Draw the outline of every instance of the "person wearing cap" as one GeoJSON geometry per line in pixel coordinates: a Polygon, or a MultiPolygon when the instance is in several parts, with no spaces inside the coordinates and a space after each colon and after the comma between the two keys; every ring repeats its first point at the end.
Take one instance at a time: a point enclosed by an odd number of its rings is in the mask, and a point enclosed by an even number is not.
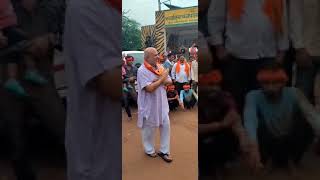
{"type": "Polygon", "coordinates": [[[137,82],[138,84],[138,120],[137,124],[140,129],[141,127],[142,135],[142,142],[146,155],[153,158],[160,156],[164,161],[169,163],[173,160],[170,153],[170,129],[169,108],[167,96],[166,91],[166,86],[172,83],[168,70],[161,65],[157,63],[158,59],[158,53],[156,49],[151,47],[147,47],[144,52],[144,62],[138,70],[137,82]],[[160,129],[160,149],[156,153],[154,141],[156,129],[160,129]]]}
{"type": "Polygon", "coordinates": [[[167,86],[167,95],[169,106],[170,111],[174,111],[178,109],[177,108],[179,105],[179,95],[177,90],[175,90],[175,86],[174,85],[171,85],[167,86]]]}
{"type": "Polygon", "coordinates": [[[173,80],[177,90],[179,91],[177,92],[181,92],[182,89],[183,91],[183,85],[188,84],[191,79],[191,68],[187,61],[186,60],[184,56],[180,56],[178,62],[175,63],[172,68],[171,72],[171,76],[173,80]]]}
{"type": "Polygon", "coordinates": [[[199,138],[198,145],[199,143],[199,174],[200,178],[217,179],[221,177],[221,173],[224,167],[225,163],[235,159],[238,153],[242,152],[245,157],[247,154],[247,146],[248,142],[246,133],[241,123],[241,116],[239,115],[237,106],[231,94],[223,90],[221,86],[222,80],[222,76],[220,70],[212,70],[207,73],[199,75],[199,92],[202,96],[199,100],[199,118],[198,117],[199,124],[198,128],[199,138]]]}
{"type": "MultiPolygon", "coordinates": [[[[313,141],[314,135],[320,136],[320,114],[316,112],[314,108],[309,102],[302,92],[296,88],[285,86],[288,80],[286,73],[278,64],[271,64],[263,67],[257,74],[257,80],[261,85],[262,89],[250,91],[247,95],[244,112],[244,125],[249,137],[250,154],[249,163],[252,169],[258,170],[264,167],[269,159],[276,166],[288,167],[289,172],[294,172],[300,163],[302,158],[308,147],[313,141]]],[[[295,173],[292,175],[298,175],[295,173]]]]}
{"type": "Polygon", "coordinates": [[[180,91],[180,105],[183,109],[187,108],[188,109],[192,109],[196,103],[198,98],[197,94],[194,91],[189,84],[185,84],[184,86],[183,84],[183,90],[180,91]]]}

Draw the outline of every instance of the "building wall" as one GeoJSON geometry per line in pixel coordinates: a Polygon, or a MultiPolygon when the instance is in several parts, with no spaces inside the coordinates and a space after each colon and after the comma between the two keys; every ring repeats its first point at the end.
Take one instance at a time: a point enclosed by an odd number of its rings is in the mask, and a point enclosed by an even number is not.
{"type": "Polygon", "coordinates": [[[156,17],[155,34],[156,40],[155,47],[159,53],[161,53],[165,52],[165,20],[164,11],[157,11],[156,13],[156,17]]]}
{"type": "Polygon", "coordinates": [[[183,46],[188,49],[191,46],[192,42],[196,41],[197,37],[198,21],[197,23],[198,15],[197,13],[199,8],[195,7],[191,7],[187,8],[176,10],[156,11],[156,24],[153,26],[146,26],[142,27],[142,46],[144,50],[146,47],[146,43],[148,35],[151,39],[152,43],[147,43],[151,46],[156,48],[160,54],[168,50],[176,51],[183,46]]]}
{"type": "Polygon", "coordinates": [[[149,25],[147,26],[143,26],[141,29],[141,40],[142,46],[141,44],[142,49],[144,49],[148,47],[146,46],[150,46],[154,47],[155,45],[156,36],[155,35],[155,26],[153,25],[149,25]],[[148,41],[150,42],[147,42],[148,41]]]}

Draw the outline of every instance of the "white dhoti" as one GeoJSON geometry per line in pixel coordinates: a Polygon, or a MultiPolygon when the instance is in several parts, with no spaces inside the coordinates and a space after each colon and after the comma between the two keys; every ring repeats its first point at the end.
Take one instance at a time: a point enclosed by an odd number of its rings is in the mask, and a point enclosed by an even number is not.
{"type": "MultiPolygon", "coordinates": [[[[159,127],[160,133],[160,147],[159,151],[162,153],[166,154],[170,154],[170,123],[169,116],[166,116],[164,120],[164,123],[159,127]]],[[[155,136],[156,130],[159,128],[155,127],[143,126],[142,131],[142,141],[145,152],[145,153],[150,154],[151,154],[155,153],[155,136]]]]}

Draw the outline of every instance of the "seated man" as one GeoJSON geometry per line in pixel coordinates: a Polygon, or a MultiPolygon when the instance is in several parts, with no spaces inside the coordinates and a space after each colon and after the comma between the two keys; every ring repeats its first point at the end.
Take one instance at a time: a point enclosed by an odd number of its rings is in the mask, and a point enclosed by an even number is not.
{"type": "Polygon", "coordinates": [[[222,90],[220,86],[222,79],[220,71],[214,70],[204,75],[200,75],[200,82],[199,90],[202,96],[199,102],[199,167],[200,179],[218,179],[217,176],[221,176],[221,170],[223,170],[225,163],[235,159],[240,148],[242,152],[246,152],[247,136],[241,124],[241,119],[236,107],[233,97],[228,93],[222,90]]]}
{"type": "Polygon", "coordinates": [[[192,109],[196,103],[198,98],[196,93],[195,93],[193,89],[190,88],[190,85],[186,84],[184,85],[183,86],[183,90],[181,90],[180,95],[180,104],[183,109],[185,108],[190,109],[192,109]]]}
{"type": "Polygon", "coordinates": [[[291,87],[285,87],[288,78],[284,70],[278,64],[271,64],[264,67],[258,72],[257,79],[263,89],[258,90],[254,90],[248,93],[246,99],[244,115],[244,125],[249,135],[250,143],[250,165],[255,169],[261,169],[266,164],[269,159],[273,165],[288,168],[290,175],[298,175],[296,169],[308,147],[313,141],[314,131],[318,136],[320,132],[320,116],[302,93],[298,89],[291,87]]]}
{"type": "Polygon", "coordinates": [[[179,105],[179,96],[177,90],[175,90],[175,86],[173,85],[169,85],[167,88],[167,95],[169,106],[170,111],[174,111],[178,109],[177,108],[179,105]]]}

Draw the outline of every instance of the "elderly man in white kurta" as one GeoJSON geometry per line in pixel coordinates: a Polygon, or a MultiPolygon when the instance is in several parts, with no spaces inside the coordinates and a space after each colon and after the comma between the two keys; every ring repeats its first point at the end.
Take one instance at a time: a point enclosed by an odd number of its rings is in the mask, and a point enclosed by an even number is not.
{"type": "Polygon", "coordinates": [[[144,54],[145,58],[144,62],[139,69],[137,74],[138,90],[138,127],[142,129],[142,141],[145,153],[149,156],[154,158],[160,156],[164,161],[168,162],[172,162],[172,158],[170,156],[170,127],[169,112],[169,108],[165,86],[172,83],[168,70],[164,69],[161,65],[157,64],[158,54],[157,49],[149,47],[145,50],[144,54]],[[156,153],[154,145],[155,132],[158,127],[160,130],[160,139],[161,143],[160,148],[158,153],[156,153]]]}

